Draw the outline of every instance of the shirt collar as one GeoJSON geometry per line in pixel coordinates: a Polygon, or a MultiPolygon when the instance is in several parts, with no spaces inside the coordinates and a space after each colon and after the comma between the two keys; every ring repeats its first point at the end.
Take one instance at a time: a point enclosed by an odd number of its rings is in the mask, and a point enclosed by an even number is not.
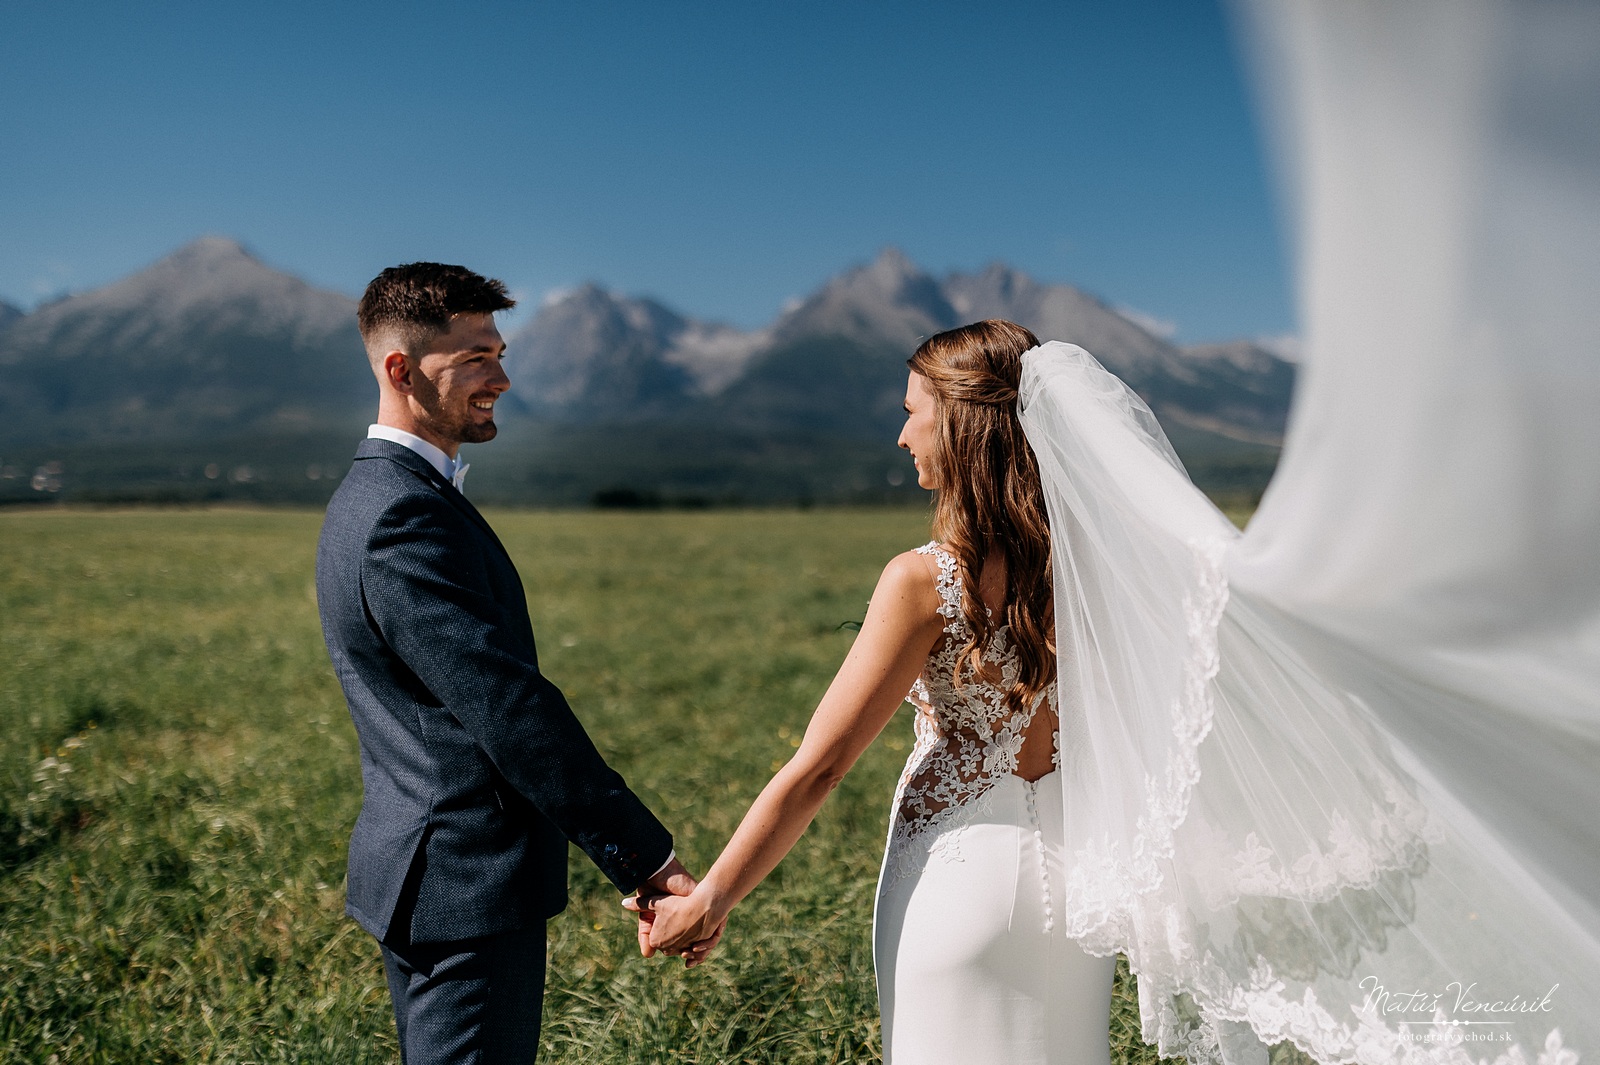
{"type": "Polygon", "coordinates": [[[367,437],[386,440],[409,448],[427,460],[440,474],[447,481],[459,488],[469,465],[458,458],[453,460],[442,450],[430,442],[404,430],[381,424],[373,424],[368,427],[367,437]]]}

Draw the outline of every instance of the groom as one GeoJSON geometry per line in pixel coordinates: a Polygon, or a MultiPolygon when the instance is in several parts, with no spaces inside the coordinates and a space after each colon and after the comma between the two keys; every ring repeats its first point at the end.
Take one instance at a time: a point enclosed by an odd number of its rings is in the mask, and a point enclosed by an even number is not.
{"type": "Polygon", "coordinates": [[[347,913],[380,941],[404,1064],[531,1062],[537,1050],[545,967],[545,920],[566,907],[566,842],[575,841],[622,892],[687,894],[695,882],[675,857],[670,834],[602,759],[559,690],[541,674],[520,576],[491,528],[460,490],[466,469],[457,449],[495,437],[494,405],[510,384],[500,364],[505,348],[492,315],[513,305],[503,284],[457,266],[416,262],[384,270],[368,287],[358,309],[359,326],[380,393],[378,417],[328,508],[317,554],[317,595],[324,636],[359,735],[364,799],[349,847],[347,913]]]}

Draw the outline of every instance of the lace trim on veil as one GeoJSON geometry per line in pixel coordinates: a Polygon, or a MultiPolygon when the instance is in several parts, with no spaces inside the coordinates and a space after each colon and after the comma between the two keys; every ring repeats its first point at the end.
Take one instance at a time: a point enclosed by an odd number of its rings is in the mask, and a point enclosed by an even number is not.
{"type": "Polygon", "coordinates": [[[1227,547],[1226,541],[1191,542],[1197,573],[1195,591],[1185,595],[1183,603],[1190,652],[1183,666],[1183,686],[1172,708],[1173,727],[1178,744],[1163,776],[1148,775],[1144,782],[1145,800],[1131,854],[1124,860],[1120,847],[1104,836],[1077,853],[1067,878],[1067,932],[1092,952],[1104,954],[1121,950],[1133,931],[1128,922],[1130,905],[1137,897],[1156,890],[1164,881],[1159,863],[1172,858],[1174,833],[1186,818],[1190,794],[1200,778],[1198,748],[1211,730],[1214,714],[1210,686],[1220,668],[1217,646],[1218,627],[1229,595],[1221,563],[1227,547]]]}
{"type": "MultiPolygon", "coordinates": [[[[1183,604],[1189,643],[1181,691],[1172,708],[1176,749],[1163,775],[1146,777],[1144,809],[1130,856],[1105,837],[1076,853],[1067,874],[1066,932],[1088,953],[1103,956],[1125,952],[1139,983],[1142,1035],[1165,1056],[1182,1056],[1192,1065],[1264,1060],[1260,1044],[1289,1041],[1321,1062],[1358,1062],[1362,1065],[1577,1065],[1577,1054],[1563,1046],[1559,1029],[1552,1029],[1535,1064],[1516,1046],[1493,1058],[1474,1059],[1461,1045],[1460,1030],[1439,1011],[1431,1021],[1388,1026],[1372,1012],[1356,1011],[1356,1023],[1343,1023],[1319,1003],[1312,987],[1293,999],[1271,965],[1256,955],[1245,986],[1236,981],[1211,947],[1199,948],[1189,938],[1184,914],[1153,897],[1166,878],[1161,867],[1173,859],[1176,834],[1188,815],[1191,795],[1201,776],[1198,752],[1214,721],[1213,683],[1219,671],[1218,632],[1229,594],[1223,567],[1227,541],[1190,542],[1198,579],[1183,604]]],[[[1426,810],[1397,780],[1383,780],[1386,808],[1375,811],[1364,835],[1336,812],[1331,818],[1327,848],[1305,855],[1287,869],[1251,832],[1231,862],[1200,870],[1209,905],[1218,908],[1244,896],[1326,901],[1343,891],[1369,889],[1386,876],[1402,875],[1426,864],[1427,842],[1439,838],[1426,810]]]]}

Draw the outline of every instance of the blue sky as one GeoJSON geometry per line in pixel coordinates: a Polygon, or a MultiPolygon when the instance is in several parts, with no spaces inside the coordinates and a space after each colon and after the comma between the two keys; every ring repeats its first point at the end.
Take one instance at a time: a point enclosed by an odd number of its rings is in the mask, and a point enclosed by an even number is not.
{"type": "Polygon", "coordinates": [[[23,306],[116,279],[203,233],[234,235],[272,265],[353,295],[384,265],[416,259],[455,261],[503,278],[532,305],[544,292],[588,280],[660,299],[684,312],[750,326],[768,321],[787,300],[892,244],[932,271],[970,270],[1000,259],[1046,281],[1067,281],[1173,324],[1184,341],[1292,331],[1286,254],[1244,73],[1222,9],[1210,0],[1041,0],[1037,3],[719,2],[52,3],[9,0],[0,7],[0,297],[23,306]]]}

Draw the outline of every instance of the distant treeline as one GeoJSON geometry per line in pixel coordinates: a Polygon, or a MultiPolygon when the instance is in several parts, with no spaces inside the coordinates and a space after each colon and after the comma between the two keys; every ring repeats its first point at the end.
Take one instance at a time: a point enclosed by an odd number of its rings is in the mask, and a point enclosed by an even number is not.
{"type": "MultiPolygon", "coordinates": [[[[488,505],[626,508],[695,508],[757,505],[916,504],[926,499],[906,456],[890,442],[850,440],[804,432],[756,434],[688,426],[560,426],[524,424],[507,429],[495,443],[467,448],[470,497],[488,505]]],[[[16,450],[0,457],[0,505],[51,503],[154,504],[244,503],[324,506],[350,465],[361,431],[222,440],[210,443],[57,446],[16,450]]],[[[1190,447],[1181,429],[1173,437],[1194,481],[1220,503],[1250,506],[1258,500],[1276,465],[1277,449],[1251,444],[1220,448],[1210,436],[1200,448],[1190,447]]]]}

